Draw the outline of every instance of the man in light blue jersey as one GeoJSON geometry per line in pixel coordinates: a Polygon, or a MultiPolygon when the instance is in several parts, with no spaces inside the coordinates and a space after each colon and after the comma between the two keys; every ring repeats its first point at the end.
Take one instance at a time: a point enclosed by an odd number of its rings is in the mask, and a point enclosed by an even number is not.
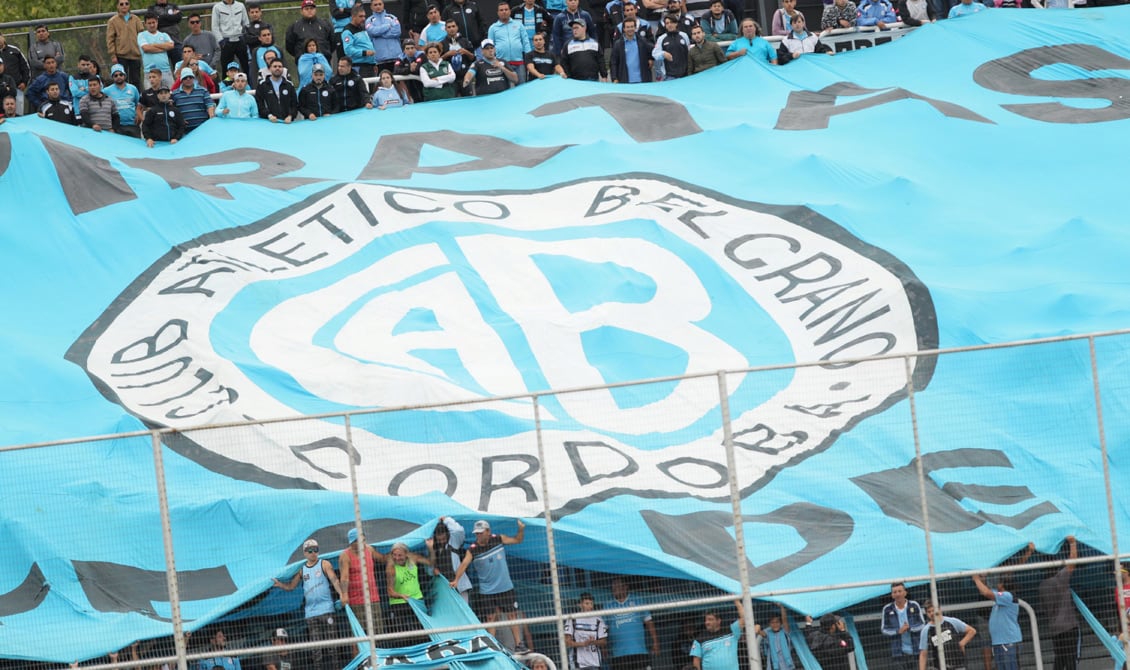
{"type": "MultiPolygon", "coordinates": [[[[473,527],[475,542],[471,545],[451,582],[452,588],[457,588],[459,580],[473,563],[476,571],[483,611],[492,613],[497,606],[505,620],[512,621],[519,617],[519,608],[505,555],[505,546],[522,543],[524,536],[525,523],[519,519],[517,523],[518,530],[515,536],[492,534],[490,524],[485,520],[476,521],[473,527]]],[[[530,651],[523,639],[520,627],[516,624],[511,626],[515,642],[514,651],[520,653],[530,651]]]]}
{"type": "MultiPolygon", "coordinates": [[[[301,570],[287,584],[275,579],[273,584],[287,591],[293,591],[301,581],[303,588],[305,603],[305,618],[310,639],[316,641],[332,639],[335,635],[336,623],[334,616],[334,601],[330,588],[331,583],[339,598],[343,598],[341,585],[330,562],[319,557],[319,546],[317,540],[310,538],[303,543],[303,550],[306,561],[301,570]]],[[[329,659],[327,663],[323,663],[324,649],[319,647],[314,649],[312,653],[315,670],[326,670],[332,665],[333,659],[329,659]]]]}
{"type": "MultiPolygon", "coordinates": [[[[611,661],[613,670],[643,670],[651,664],[649,654],[657,656],[659,652],[659,642],[655,626],[649,611],[635,611],[609,615],[607,621],[611,646],[611,661]],[[650,648],[645,637],[645,628],[650,641],[650,648]]],[[[637,607],[642,604],[631,595],[625,579],[619,576],[613,578],[611,584],[612,600],[605,605],[605,609],[630,608],[637,607]]]]}
{"type": "Polygon", "coordinates": [[[728,628],[723,628],[720,614],[714,611],[708,611],[704,617],[705,629],[697,635],[690,652],[695,670],[733,670],[739,667],[738,652],[738,645],[742,632],[742,610],[740,601],[736,602],[738,618],[733,621],[728,628]]]}

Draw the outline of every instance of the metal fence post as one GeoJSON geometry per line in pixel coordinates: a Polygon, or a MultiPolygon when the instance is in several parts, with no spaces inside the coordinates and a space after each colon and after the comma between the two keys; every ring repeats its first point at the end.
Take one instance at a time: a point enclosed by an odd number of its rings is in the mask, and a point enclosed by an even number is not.
{"type": "Polygon", "coordinates": [[[532,395],[535,430],[544,513],[547,550],[550,573],[554,612],[556,616],[558,646],[562,667],[568,667],[568,650],[565,640],[564,622],[558,566],[556,556],[552,516],[549,493],[549,485],[540,417],[539,395],[532,395]]]}
{"type": "MultiPolygon", "coordinates": [[[[351,415],[347,414],[344,417],[345,436],[349,451],[347,455],[354,513],[354,525],[358,538],[362,540],[363,547],[367,545],[364,541],[364,535],[362,525],[362,518],[359,501],[359,489],[356,474],[356,467],[353,455],[355,451],[352,438],[351,415]]],[[[371,589],[376,588],[375,583],[370,586],[363,548],[358,562],[362,580],[362,593],[365,617],[365,629],[369,637],[371,667],[377,667],[377,656],[374,626],[371,605],[371,589]]],[[[345,555],[351,549],[348,545],[339,560],[346,560],[345,555]]]]}
{"type": "Polygon", "coordinates": [[[752,670],[761,670],[760,643],[755,633],[755,621],[753,615],[748,556],[744,539],[744,528],[740,487],[736,477],[737,466],[733,446],[731,420],[727,385],[724,371],[718,371],[717,376],[723,436],[723,444],[725,449],[736,544],[736,555],[741,591],[741,603],[744,627],[746,632],[748,661],[752,670]]]}
{"type": "Polygon", "coordinates": [[[1119,597],[1119,628],[1125,651],[1130,657],[1130,638],[1124,609],[1121,602],[1123,590],[1127,585],[1120,567],[1120,553],[1110,473],[1109,456],[1107,449],[1100,384],[1097,366],[1097,358],[1094,336],[1089,336],[1088,342],[1099,443],[1103,467],[1103,478],[1111,537],[1111,550],[1114,557],[1113,566],[1119,597]]]}
{"type": "Polygon", "coordinates": [[[151,431],[151,438],[163,540],[165,559],[166,582],[168,590],[178,670],[187,670],[187,662],[185,656],[187,652],[179,599],[179,586],[176,570],[166,484],[160,435],[159,431],[151,431]]]}

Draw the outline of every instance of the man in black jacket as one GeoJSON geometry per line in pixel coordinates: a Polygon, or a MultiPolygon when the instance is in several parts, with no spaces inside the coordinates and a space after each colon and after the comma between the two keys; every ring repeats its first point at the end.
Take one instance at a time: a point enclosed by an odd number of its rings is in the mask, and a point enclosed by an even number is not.
{"type": "Polygon", "coordinates": [[[302,117],[312,121],[320,117],[329,115],[337,112],[337,98],[332,87],[327,83],[325,70],[320,63],[315,63],[312,70],[312,80],[299,93],[299,113],[302,117]]]}
{"type": "Polygon", "coordinates": [[[646,37],[637,34],[637,20],[633,18],[625,18],[623,22],[623,36],[614,42],[611,52],[611,60],[610,75],[612,83],[639,83],[652,81],[652,68],[653,64],[652,53],[654,46],[646,37]],[[629,49],[636,54],[635,60],[629,58],[629,49]],[[629,68],[629,62],[634,66],[629,68]]]}
{"type": "Polygon", "coordinates": [[[278,59],[271,61],[270,75],[260,83],[256,90],[256,98],[259,110],[259,116],[273,122],[281,121],[285,123],[292,123],[298,112],[297,93],[290,81],[283,76],[283,63],[278,59]]]}
{"type": "Polygon", "coordinates": [[[174,144],[185,135],[186,129],[183,118],[176,106],[171,101],[171,96],[169,87],[162,85],[157,89],[157,102],[146,111],[142,124],[142,135],[145,139],[148,147],[154,147],[156,141],[166,141],[174,144]]]}
{"type": "Polygon", "coordinates": [[[352,59],[343,55],[338,61],[337,73],[330,81],[337,110],[343,112],[361,108],[371,108],[372,105],[367,86],[362,78],[352,70],[352,59]]]}

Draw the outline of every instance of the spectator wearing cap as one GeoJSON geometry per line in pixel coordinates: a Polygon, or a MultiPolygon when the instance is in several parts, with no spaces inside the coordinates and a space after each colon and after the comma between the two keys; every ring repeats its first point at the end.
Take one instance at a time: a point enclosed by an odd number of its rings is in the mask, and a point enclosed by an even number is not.
{"type": "Polygon", "coordinates": [[[148,14],[144,20],[145,30],[137,35],[137,42],[141,53],[142,63],[147,72],[155,68],[162,72],[162,81],[167,84],[173,83],[172,70],[169,60],[169,52],[173,50],[175,45],[173,40],[168,34],[158,31],[158,18],[156,14],[148,14]]]}
{"type": "Polygon", "coordinates": [[[564,59],[566,45],[570,42],[573,36],[572,26],[573,22],[580,20],[584,22],[585,34],[589,36],[596,36],[596,26],[589,12],[580,9],[580,0],[566,0],[566,9],[555,17],[551,35],[550,49],[564,59]]]}
{"type": "Polygon", "coordinates": [[[498,20],[489,27],[487,37],[495,47],[496,57],[517,74],[517,83],[526,82],[525,55],[532,51],[532,45],[525,27],[511,18],[511,9],[509,3],[505,0],[499,0],[497,7],[498,20]]]}
{"type": "Polygon", "coordinates": [[[241,65],[241,71],[249,72],[248,51],[248,45],[244,39],[244,30],[249,24],[249,18],[244,4],[237,0],[220,0],[213,5],[211,14],[212,20],[212,31],[218,43],[220,55],[218,62],[228,62],[233,59],[238,60],[241,65]]]}
{"type": "Polygon", "coordinates": [[[562,55],[562,64],[569,77],[573,79],[596,81],[605,81],[607,73],[602,53],[596,40],[586,34],[586,22],[579,18],[573,20],[571,26],[573,37],[565,46],[562,55]]]}
{"type": "MultiPolygon", "coordinates": [[[[505,546],[522,543],[524,537],[525,525],[522,519],[517,519],[517,533],[513,536],[492,533],[490,523],[485,520],[477,520],[472,528],[476,541],[470,546],[451,583],[452,588],[457,588],[460,579],[473,563],[478,580],[482,612],[490,613],[498,608],[506,621],[515,621],[519,616],[519,608],[506,559],[505,546]]],[[[515,651],[521,653],[529,651],[529,647],[524,643],[520,626],[513,623],[510,627],[515,640],[515,651]]]]}
{"type": "MultiPolygon", "coordinates": [[[[284,649],[279,649],[268,654],[264,659],[263,664],[264,670],[288,670],[294,666],[289,659],[289,651],[284,649]]],[[[271,644],[275,646],[285,645],[288,640],[288,631],[284,628],[277,628],[273,633],[271,640],[271,644]]]]}
{"type": "Polygon", "coordinates": [[[402,28],[399,19],[393,14],[385,10],[384,0],[372,0],[370,5],[371,13],[365,22],[365,28],[371,40],[375,53],[377,71],[386,70],[393,70],[401,52],[401,40],[402,28]]]}
{"type": "Polygon", "coordinates": [[[446,33],[439,6],[429,3],[426,13],[427,22],[419,32],[418,46],[425,46],[432,42],[440,42],[446,33]]]}
{"type": "Polygon", "coordinates": [[[145,140],[148,147],[153,148],[157,141],[167,142],[174,144],[185,135],[186,129],[183,116],[179,109],[172,103],[170,89],[166,86],[159,84],[156,93],[156,101],[146,110],[141,126],[142,136],[145,140]]]}
{"type": "Polygon", "coordinates": [[[180,73],[180,83],[172,94],[172,101],[180,111],[185,125],[185,134],[189,133],[214,116],[215,112],[215,104],[205,88],[197,85],[196,76],[190,68],[183,68],[180,73]]]}
{"type": "Polygon", "coordinates": [[[288,27],[285,36],[285,49],[296,60],[305,53],[307,40],[312,39],[317,40],[318,50],[328,61],[332,54],[333,46],[335,42],[335,34],[333,25],[317,15],[317,8],[315,0],[302,0],[300,8],[300,17],[288,27]]]}
{"type": "Polygon", "coordinates": [[[81,100],[79,104],[82,125],[98,132],[105,130],[112,133],[117,133],[120,129],[120,118],[115,103],[104,93],[101,79],[95,75],[88,82],[88,92],[81,100]]]}
{"type": "Polygon", "coordinates": [[[122,64],[126,69],[128,81],[136,85],[141,83],[141,54],[138,44],[137,36],[144,31],[142,20],[130,12],[130,0],[117,0],[117,12],[108,20],[106,30],[106,48],[112,64],[122,64]]]}
{"type": "Polygon", "coordinates": [[[233,87],[235,75],[240,73],[238,61],[233,61],[228,64],[225,76],[218,82],[219,86],[219,92],[222,93],[232,89],[233,87]]]}
{"type": "Polygon", "coordinates": [[[508,89],[513,85],[517,85],[518,75],[496,56],[496,47],[490,39],[484,39],[481,44],[481,55],[472,65],[463,77],[463,87],[467,88],[474,84],[473,94],[477,96],[488,95],[499,93],[508,89]]]}
{"type": "MultiPolygon", "coordinates": [[[[299,115],[309,120],[314,120],[320,117],[330,115],[338,111],[336,95],[326,76],[326,69],[320,64],[314,64],[312,71],[312,80],[299,91],[299,115]]],[[[345,581],[343,572],[343,583],[345,581]]]]}
{"type": "Polygon", "coordinates": [[[256,90],[256,96],[259,107],[259,116],[273,122],[291,123],[298,116],[298,95],[290,81],[284,75],[284,68],[281,60],[272,60],[269,67],[269,76],[260,82],[256,90]]]}
{"type": "Polygon", "coordinates": [[[473,44],[479,44],[486,36],[488,25],[482,16],[478,6],[474,0],[452,0],[443,11],[442,16],[445,22],[454,21],[458,27],[459,33],[473,44]]]}
{"type": "Polygon", "coordinates": [[[318,49],[317,39],[312,38],[307,38],[305,46],[305,50],[297,60],[296,65],[299,79],[298,86],[300,90],[306,87],[312,80],[315,66],[320,66],[324,75],[330,68],[330,64],[326,57],[318,49]]]}
{"type": "Polygon", "coordinates": [[[815,626],[811,617],[806,617],[807,628],[805,632],[809,648],[818,661],[822,670],[850,670],[850,665],[848,657],[854,650],[854,642],[851,635],[847,632],[845,622],[837,615],[830,613],[822,616],[819,621],[819,625],[815,626]]]}
{"type": "MultiPolygon", "coordinates": [[[[377,635],[385,634],[385,626],[380,601],[380,590],[377,583],[375,567],[377,563],[386,564],[387,557],[374,549],[364,541],[364,537],[358,534],[357,528],[351,528],[347,535],[348,546],[339,559],[344,604],[348,605],[361,626],[368,630],[367,616],[372,618],[372,632],[377,635]]],[[[332,96],[327,97],[332,101],[332,96]]]]}
{"type": "Polygon", "coordinates": [[[342,47],[345,55],[351,58],[354,68],[362,78],[367,78],[375,75],[376,61],[375,48],[370,37],[365,28],[365,8],[357,4],[352,11],[351,20],[341,33],[342,47]]]}
{"type": "Polygon", "coordinates": [[[104,88],[106,95],[114,101],[120,120],[120,133],[136,137],[140,136],[139,126],[141,115],[140,94],[137,88],[126,81],[124,66],[117,64],[111,67],[110,71],[112,83],[104,88]]]}
{"type": "MultiPolygon", "coordinates": [[[[336,630],[333,614],[334,610],[333,596],[330,590],[331,584],[340,598],[344,599],[342,587],[330,562],[319,557],[319,545],[316,539],[310,538],[303,543],[303,550],[306,560],[300,571],[286,584],[274,578],[274,585],[287,591],[293,591],[300,583],[303,585],[305,617],[309,637],[314,641],[328,640],[333,638],[336,630]]],[[[312,650],[313,662],[316,670],[329,670],[323,663],[324,649],[319,647],[312,650]]]]}
{"type": "Polygon", "coordinates": [[[259,113],[258,106],[255,96],[247,91],[248,83],[246,74],[238,73],[234,76],[232,89],[227,91],[222,94],[217,105],[216,114],[217,118],[244,119],[258,118],[259,113]]]}
{"type": "MultiPolygon", "coordinates": [[[[193,74],[196,80],[196,86],[204,89],[206,93],[211,94],[219,93],[219,88],[215,82],[208,74],[204,72],[198,60],[194,55],[185,60],[182,67],[178,72],[182,72],[186,69],[190,70],[193,74]]],[[[174,92],[181,84],[179,75],[172,88],[174,92]]]]}

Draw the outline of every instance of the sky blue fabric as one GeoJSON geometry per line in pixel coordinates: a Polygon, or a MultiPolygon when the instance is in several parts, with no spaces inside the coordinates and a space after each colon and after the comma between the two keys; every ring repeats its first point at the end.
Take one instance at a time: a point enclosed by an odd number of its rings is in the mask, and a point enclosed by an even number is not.
{"type": "MultiPolygon", "coordinates": [[[[30,117],[0,124],[1,265],[0,444],[13,445],[167,426],[187,431],[164,438],[162,452],[184,616],[195,630],[295,574],[306,537],[319,537],[327,556],[342,548],[353,517],[345,427],[339,418],[224,432],[190,430],[203,424],[459,400],[788,363],[826,364],[725,376],[753,588],[764,591],[927,574],[905,362],[847,365],[842,359],[1112,330],[1130,325],[1124,185],[1130,142],[1126,7],[1063,12],[993,11],[925,27],[887,46],[833,56],[809,55],[778,69],[743,59],[679,81],[629,86],[547,79],[494,96],[350,113],[293,125],[209,121],[178,144],[157,146],[30,117]]],[[[560,563],[611,572],[694,579],[734,592],[738,582],[717,376],[587,393],[354,417],[350,423],[367,537],[384,550],[401,538],[419,548],[440,515],[492,519],[494,532],[515,534],[514,516],[527,520],[526,540],[506,550],[514,559],[545,560],[545,535],[535,421],[541,423],[560,563]],[[434,446],[442,461],[411,469],[434,446]]],[[[1111,548],[1089,344],[1078,341],[972,354],[912,357],[909,366],[937,570],[993,565],[1030,541],[1051,552],[1068,533],[1105,552],[1111,548]]],[[[171,631],[152,440],[146,436],[1,454],[0,656],[70,663],[171,631]]],[[[1113,489],[1127,488],[1126,337],[1095,340],[1113,489]]],[[[878,588],[784,596],[787,606],[816,616],[886,591],[878,588]]],[[[273,590],[249,611],[268,614],[297,610],[301,595],[273,590]]]]}

